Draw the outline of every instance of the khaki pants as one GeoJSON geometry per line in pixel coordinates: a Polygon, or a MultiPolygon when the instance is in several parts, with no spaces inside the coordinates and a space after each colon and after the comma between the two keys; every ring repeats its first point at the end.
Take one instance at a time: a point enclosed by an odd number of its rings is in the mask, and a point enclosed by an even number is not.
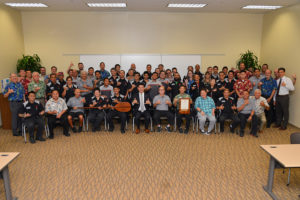
{"type": "Polygon", "coordinates": [[[265,113],[264,112],[260,114],[256,114],[258,121],[259,131],[262,131],[265,124],[266,124],[266,120],[265,113]]]}

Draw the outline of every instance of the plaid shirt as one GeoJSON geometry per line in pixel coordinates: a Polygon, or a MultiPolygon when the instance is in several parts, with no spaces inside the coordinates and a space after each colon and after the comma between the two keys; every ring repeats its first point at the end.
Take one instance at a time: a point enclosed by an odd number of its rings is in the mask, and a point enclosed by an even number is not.
{"type": "Polygon", "coordinates": [[[212,114],[212,110],[215,109],[215,104],[212,98],[207,96],[205,99],[200,96],[200,97],[197,98],[195,104],[195,109],[200,108],[206,115],[210,116],[212,114]]]}
{"type": "Polygon", "coordinates": [[[236,81],[234,85],[234,90],[239,90],[237,91],[241,94],[239,95],[243,95],[243,92],[246,91],[250,91],[252,89],[252,85],[251,81],[247,80],[249,79],[245,79],[243,80],[240,79],[236,81]]]}

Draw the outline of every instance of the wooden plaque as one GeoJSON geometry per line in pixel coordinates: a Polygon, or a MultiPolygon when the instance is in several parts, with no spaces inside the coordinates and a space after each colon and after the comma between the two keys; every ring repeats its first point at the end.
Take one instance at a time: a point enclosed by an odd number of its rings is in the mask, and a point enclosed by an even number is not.
{"type": "Polygon", "coordinates": [[[182,114],[190,114],[190,99],[188,98],[180,98],[179,101],[179,113],[182,114]]]}

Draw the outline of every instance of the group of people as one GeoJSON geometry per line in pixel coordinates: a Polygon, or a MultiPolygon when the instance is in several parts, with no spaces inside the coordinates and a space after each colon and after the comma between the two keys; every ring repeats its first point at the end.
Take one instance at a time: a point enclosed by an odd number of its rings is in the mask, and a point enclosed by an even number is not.
{"type": "Polygon", "coordinates": [[[161,132],[163,128],[161,118],[166,116],[167,120],[166,131],[171,132],[176,117],[176,124],[180,133],[188,134],[191,120],[199,121],[199,128],[202,133],[208,135],[213,131],[216,122],[220,122],[220,132],[224,132],[224,124],[226,120],[230,120],[230,130],[233,134],[236,128],[240,125],[239,134],[243,138],[247,122],[251,122],[251,135],[258,137],[258,133],[263,131],[264,125],[269,129],[272,123],[281,130],[286,130],[289,118],[289,93],[293,91],[296,80],[295,74],[291,79],[285,76],[285,68],[274,69],[274,76],[266,63],[259,69],[250,68],[246,69],[244,63],[240,63],[238,69],[229,69],[225,65],[220,71],[218,66],[208,67],[204,75],[200,70],[200,65],[188,66],[186,76],[181,77],[176,68],[166,69],[161,63],[154,71],[150,64],[146,66],[146,70],[142,73],[137,72],[135,64],[131,64],[127,74],[118,63],[109,72],[105,68],[105,63],[101,62],[99,66],[100,70],[95,70],[91,67],[85,72],[83,63],[78,63],[78,69],[73,69],[74,66],[72,62],[67,71],[68,75],[65,80],[63,72],[57,72],[57,67],[52,66],[50,75],[46,75],[46,68],[42,67],[39,72],[20,70],[19,74],[11,73],[10,82],[5,86],[4,97],[8,98],[12,115],[12,131],[14,136],[20,136],[22,122],[26,126],[30,135],[30,142],[34,144],[36,140],[45,141],[42,135],[46,121],[49,128],[50,139],[54,139],[54,130],[58,123],[62,124],[64,136],[70,136],[70,128],[74,133],[83,131],[84,121],[92,123],[92,132],[100,131],[101,124],[106,121],[110,132],[114,131],[114,118],[118,117],[121,124],[121,134],[125,133],[125,127],[132,114],[136,125],[135,134],[141,133],[140,119],[144,117],[145,127],[145,133],[149,133],[149,123],[153,120],[156,132],[161,132]],[[115,107],[121,102],[128,102],[132,108],[131,113],[118,111],[115,107]],[[180,102],[182,98],[189,100],[191,110],[186,113],[180,112],[180,102]],[[74,120],[79,120],[78,129],[74,124],[74,120]],[[34,138],[34,130],[37,125],[37,132],[34,138]],[[182,128],[183,119],[185,119],[185,127],[182,128]],[[204,130],[207,122],[208,128],[204,130]]]}

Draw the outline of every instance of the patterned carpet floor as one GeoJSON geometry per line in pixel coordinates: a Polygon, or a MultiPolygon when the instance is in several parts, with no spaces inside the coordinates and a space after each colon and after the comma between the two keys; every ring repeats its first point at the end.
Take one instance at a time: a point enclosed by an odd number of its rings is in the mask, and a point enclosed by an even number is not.
{"type": "MultiPolygon", "coordinates": [[[[208,136],[191,132],[187,135],[172,132],[152,133],[148,134],[142,133],[138,135],[132,133],[130,125],[126,134],[122,135],[117,125],[114,133],[102,132],[87,132],[71,134],[68,138],[62,135],[61,129],[57,129],[54,140],[32,144],[24,144],[23,137],[13,137],[10,131],[0,129],[0,152],[21,152],[20,156],[9,166],[13,194],[21,200],[72,200],[135,199],[139,200],[156,199],[166,199],[229,200],[233,199],[254,200],[264,200],[271,199],[261,186],[266,185],[269,162],[269,157],[258,145],[263,144],[283,144],[289,143],[289,135],[300,130],[290,125],[286,131],[281,132],[273,128],[265,130],[258,138],[251,137],[248,130],[243,138],[228,132],[208,136]]],[[[273,192],[282,200],[296,200],[300,192],[300,169],[292,169],[290,186],[286,186],[288,170],[283,174],[282,169],[276,169],[273,192]]],[[[0,181],[0,199],[5,199],[3,181],[0,181]]]]}

